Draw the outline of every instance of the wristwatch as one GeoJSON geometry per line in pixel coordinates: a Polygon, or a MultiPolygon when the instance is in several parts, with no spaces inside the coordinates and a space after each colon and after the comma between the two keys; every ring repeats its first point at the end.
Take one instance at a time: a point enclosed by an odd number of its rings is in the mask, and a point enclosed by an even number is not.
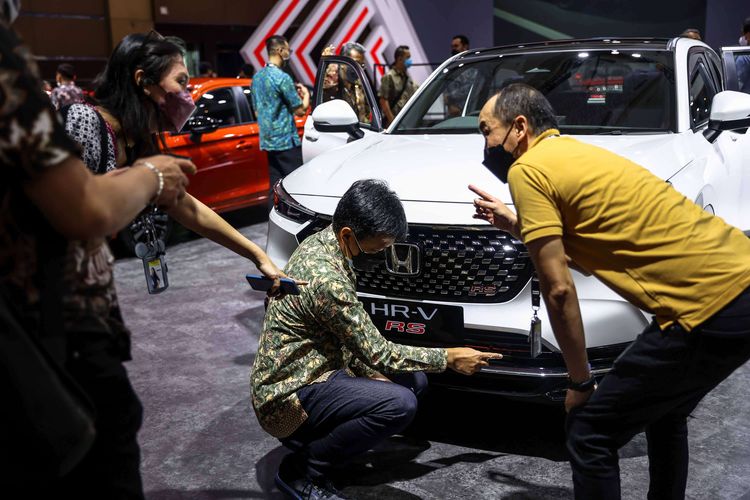
{"type": "Polygon", "coordinates": [[[596,385],[596,380],[593,374],[586,380],[581,382],[573,382],[569,377],[568,382],[568,389],[570,389],[579,392],[586,392],[595,387],[596,385]]]}

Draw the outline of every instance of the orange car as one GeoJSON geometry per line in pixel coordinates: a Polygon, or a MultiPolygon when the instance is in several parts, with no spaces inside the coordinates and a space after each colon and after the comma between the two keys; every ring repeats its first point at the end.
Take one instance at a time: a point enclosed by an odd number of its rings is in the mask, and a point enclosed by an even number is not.
{"type": "MultiPolygon", "coordinates": [[[[190,157],[197,167],[197,174],[191,177],[188,192],[213,209],[218,212],[233,210],[267,202],[270,193],[267,154],[259,148],[259,130],[250,94],[251,79],[223,78],[193,78],[189,87],[197,107],[196,111],[180,134],[166,134],[166,144],[172,153],[190,157]]],[[[298,131],[301,137],[306,117],[295,117],[298,131]]]]}
{"type": "MultiPolygon", "coordinates": [[[[165,141],[170,153],[191,157],[197,168],[197,173],[191,177],[188,192],[217,212],[223,212],[267,203],[270,194],[267,154],[259,148],[259,130],[250,94],[251,79],[223,78],[194,78],[188,87],[197,106],[197,110],[179,134],[165,134],[165,141]]],[[[142,219],[138,218],[126,229],[116,235],[126,254],[133,255],[136,242],[144,240],[148,228],[142,219]]],[[[149,218],[153,224],[153,230],[158,238],[167,241],[172,228],[172,221],[163,212],[157,212],[149,218]]],[[[301,137],[306,116],[294,118],[301,137]]]]}

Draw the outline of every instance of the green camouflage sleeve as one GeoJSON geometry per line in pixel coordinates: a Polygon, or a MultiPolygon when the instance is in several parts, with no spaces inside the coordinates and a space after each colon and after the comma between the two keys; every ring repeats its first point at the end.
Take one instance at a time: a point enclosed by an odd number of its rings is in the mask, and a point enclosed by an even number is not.
{"type": "Polygon", "coordinates": [[[357,357],[354,357],[350,363],[349,367],[354,374],[359,377],[364,377],[371,378],[377,375],[378,371],[368,366],[357,357]]]}
{"type": "Polygon", "coordinates": [[[385,339],[376,328],[357,298],[352,284],[336,278],[317,281],[315,293],[318,317],[328,330],[335,335],[349,351],[365,365],[384,374],[391,373],[420,371],[435,372],[445,371],[447,363],[447,350],[440,348],[423,348],[396,344],[385,339]]]}
{"type": "Polygon", "coordinates": [[[392,78],[390,74],[386,74],[382,79],[380,88],[378,92],[378,97],[383,98],[389,101],[394,97],[394,83],[392,78]]]}

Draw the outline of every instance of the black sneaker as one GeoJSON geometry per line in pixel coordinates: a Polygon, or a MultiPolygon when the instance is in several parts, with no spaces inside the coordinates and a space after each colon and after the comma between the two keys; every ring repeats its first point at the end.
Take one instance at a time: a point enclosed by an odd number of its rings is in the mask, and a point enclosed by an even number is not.
{"type": "Polygon", "coordinates": [[[333,485],[331,482],[326,480],[314,481],[310,479],[303,473],[295,468],[289,460],[283,460],[275,478],[275,482],[279,490],[291,498],[298,500],[334,500],[347,499],[333,485]]]}

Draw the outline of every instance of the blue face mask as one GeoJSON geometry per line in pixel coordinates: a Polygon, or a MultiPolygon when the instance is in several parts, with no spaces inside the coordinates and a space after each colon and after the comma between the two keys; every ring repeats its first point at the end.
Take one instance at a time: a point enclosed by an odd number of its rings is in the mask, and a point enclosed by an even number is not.
{"type": "Polygon", "coordinates": [[[405,66],[406,68],[410,68],[413,64],[413,62],[411,58],[409,58],[405,60],[405,66]]]}

